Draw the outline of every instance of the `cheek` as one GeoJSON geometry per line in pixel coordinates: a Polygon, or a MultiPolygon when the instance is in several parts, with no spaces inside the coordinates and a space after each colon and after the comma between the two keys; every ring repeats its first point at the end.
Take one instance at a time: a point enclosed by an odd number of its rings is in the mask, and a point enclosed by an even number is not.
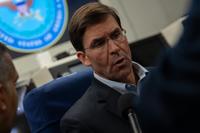
{"type": "Polygon", "coordinates": [[[11,105],[11,111],[12,111],[10,115],[11,116],[12,116],[11,120],[12,118],[11,122],[12,121],[15,119],[17,110],[18,103],[18,99],[16,90],[14,87],[15,91],[14,89],[12,95],[11,100],[12,98],[11,105]]]}
{"type": "Polygon", "coordinates": [[[125,53],[131,58],[131,52],[128,42],[125,46],[124,44],[125,53]]]}
{"type": "Polygon", "coordinates": [[[96,52],[95,54],[91,55],[92,62],[94,62],[96,64],[101,65],[99,66],[108,65],[107,62],[108,58],[107,60],[108,56],[107,58],[107,53],[101,52],[96,52]]]}
{"type": "Polygon", "coordinates": [[[15,109],[16,111],[18,100],[18,98],[16,89],[15,85],[12,85],[10,89],[9,87],[10,91],[10,99],[11,101],[10,102],[12,106],[14,112],[15,109]]]}
{"type": "Polygon", "coordinates": [[[128,46],[127,53],[131,59],[132,55],[130,48],[128,46]]]}
{"type": "Polygon", "coordinates": [[[131,51],[127,40],[126,40],[125,44],[126,42],[125,48],[127,52],[127,53],[131,55],[131,51]]]}
{"type": "Polygon", "coordinates": [[[15,108],[17,108],[18,102],[18,97],[17,92],[15,87],[14,86],[13,95],[13,103],[15,108]]]}

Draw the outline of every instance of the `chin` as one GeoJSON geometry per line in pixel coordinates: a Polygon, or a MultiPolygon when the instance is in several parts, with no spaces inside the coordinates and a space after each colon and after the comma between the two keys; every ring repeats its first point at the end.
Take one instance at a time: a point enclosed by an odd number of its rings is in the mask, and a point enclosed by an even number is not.
{"type": "Polygon", "coordinates": [[[120,82],[124,82],[124,81],[126,78],[130,73],[129,71],[115,71],[117,72],[113,72],[112,77],[111,75],[109,79],[112,80],[120,82]]]}

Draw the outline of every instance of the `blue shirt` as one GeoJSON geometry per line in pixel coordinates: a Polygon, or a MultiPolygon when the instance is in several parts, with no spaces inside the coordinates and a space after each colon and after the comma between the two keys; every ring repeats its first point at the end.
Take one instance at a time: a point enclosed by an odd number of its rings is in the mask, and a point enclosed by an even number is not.
{"type": "MultiPolygon", "coordinates": [[[[94,72],[94,77],[101,82],[112,88],[121,93],[122,93],[122,94],[127,92],[125,87],[127,83],[119,82],[110,80],[103,77],[99,75],[94,72]]],[[[139,89],[138,89],[140,85],[141,80],[145,77],[147,72],[149,71],[142,66],[136,62],[132,61],[133,66],[135,69],[133,70],[137,70],[135,72],[139,78],[138,83],[137,81],[137,85],[131,84],[137,88],[137,93],[139,96],[139,89]]]]}

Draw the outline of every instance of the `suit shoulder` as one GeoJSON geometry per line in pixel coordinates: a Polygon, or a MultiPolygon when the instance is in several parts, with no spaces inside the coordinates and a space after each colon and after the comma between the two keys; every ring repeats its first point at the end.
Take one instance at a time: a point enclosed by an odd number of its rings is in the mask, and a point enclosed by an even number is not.
{"type": "Polygon", "coordinates": [[[86,119],[84,118],[88,115],[84,115],[87,114],[89,113],[90,114],[93,109],[92,109],[95,103],[94,102],[95,98],[94,100],[90,95],[89,92],[86,91],[82,97],[72,105],[72,107],[66,112],[62,118],[63,119],[86,119]]]}

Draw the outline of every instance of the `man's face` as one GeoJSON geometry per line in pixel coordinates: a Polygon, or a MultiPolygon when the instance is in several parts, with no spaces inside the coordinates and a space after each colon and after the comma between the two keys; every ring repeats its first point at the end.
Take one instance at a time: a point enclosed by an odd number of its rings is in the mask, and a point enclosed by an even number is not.
{"type": "Polygon", "coordinates": [[[18,75],[11,60],[11,58],[9,54],[6,54],[5,57],[5,61],[10,65],[13,67],[12,75],[10,75],[9,79],[5,82],[7,83],[2,84],[1,88],[0,92],[1,90],[1,95],[6,108],[3,111],[3,116],[5,121],[3,121],[3,125],[5,126],[5,129],[10,129],[14,120],[16,114],[17,104],[17,97],[16,86],[16,82],[18,78],[18,75]]]}
{"type": "Polygon", "coordinates": [[[122,34],[122,30],[116,21],[112,16],[108,16],[106,20],[95,25],[93,25],[89,27],[87,27],[85,33],[83,37],[83,43],[85,50],[85,52],[77,51],[77,55],[81,62],[87,66],[91,66],[93,68],[96,73],[108,79],[118,81],[123,81],[126,76],[127,76],[131,73],[132,67],[131,58],[131,54],[126,36],[122,34]],[[107,45],[102,45],[102,44],[106,44],[107,45]]]}

